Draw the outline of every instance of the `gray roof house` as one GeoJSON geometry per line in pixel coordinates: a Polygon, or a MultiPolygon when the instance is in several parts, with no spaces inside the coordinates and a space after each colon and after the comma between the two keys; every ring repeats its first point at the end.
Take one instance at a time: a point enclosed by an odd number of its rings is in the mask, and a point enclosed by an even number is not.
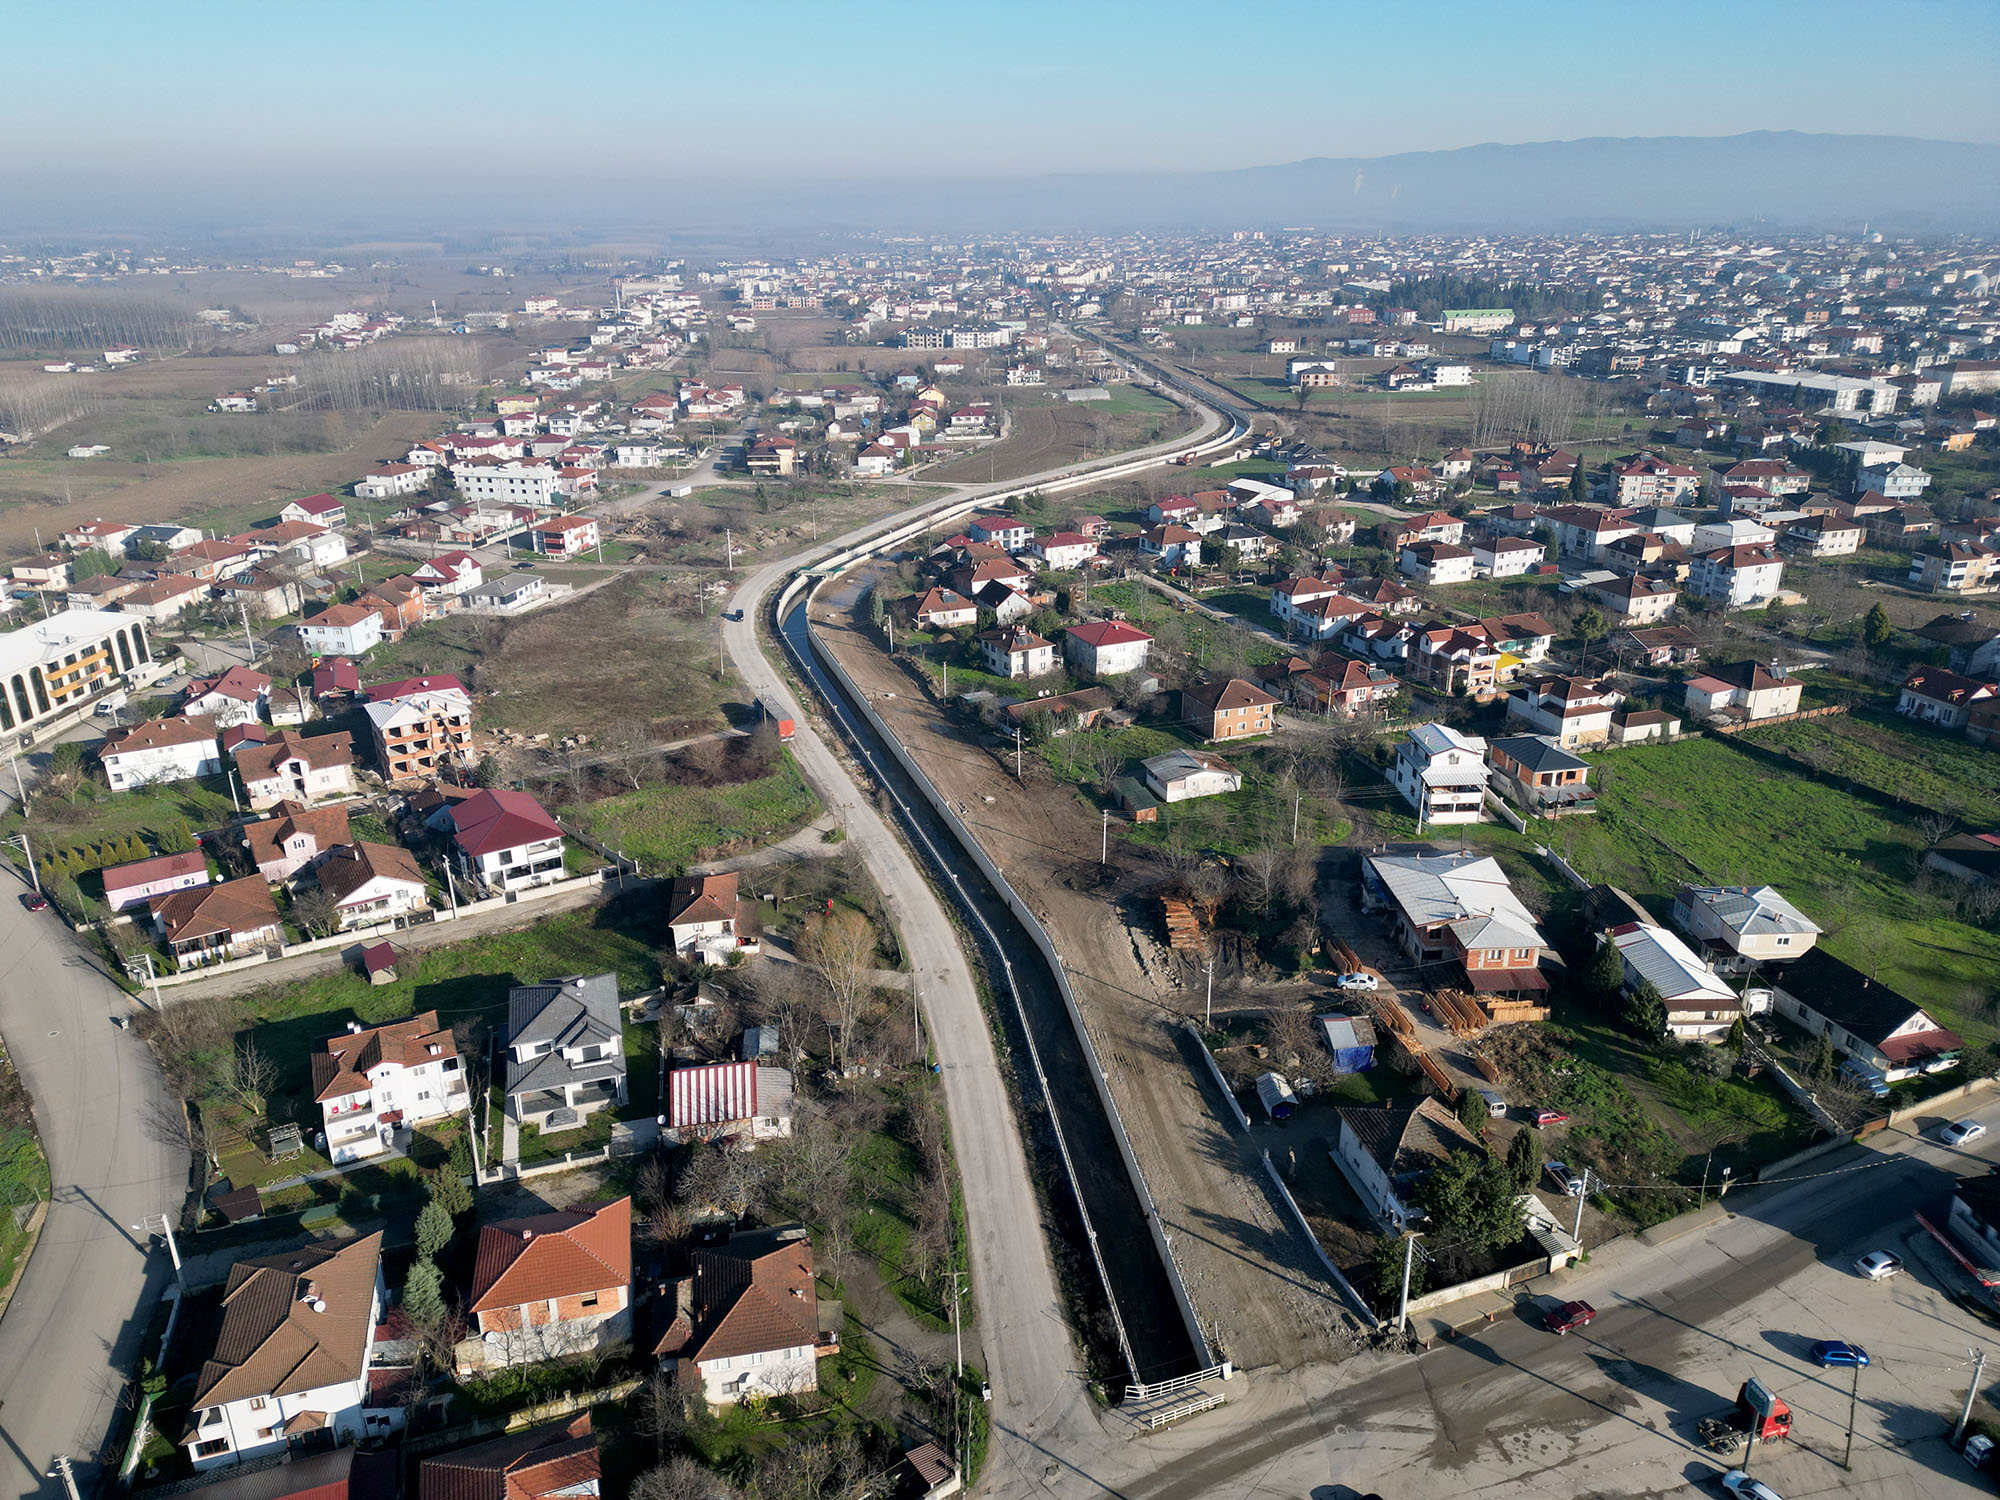
{"type": "Polygon", "coordinates": [[[508,1110],[518,1122],[534,1124],[545,1133],[575,1127],[587,1113],[627,1102],[627,1072],[616,974],[606,973],[514,987],[509,993],[506,1088],[508,1110]]]}

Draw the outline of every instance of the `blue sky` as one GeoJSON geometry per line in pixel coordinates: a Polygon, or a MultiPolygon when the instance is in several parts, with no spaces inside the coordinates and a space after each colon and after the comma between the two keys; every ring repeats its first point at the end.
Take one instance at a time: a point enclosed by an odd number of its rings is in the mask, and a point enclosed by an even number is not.
{"type": "Polygon", "coordinates": [[[165,174],[408,179],[443,166],[498,182],[552,172],[603,179],[641,172],[652,182],[764,175],[973,177],[1062,170],[1208,168],[1591,135],[1716,135],[1759,129],[1905,134],[2000,144],[2000,0],[1712,0],[1476,3],[1041,3],[593,3],[319,0],[243,3],[74,0],[10,8],[0,109],[0,178],[143,181],[165,174]]]}

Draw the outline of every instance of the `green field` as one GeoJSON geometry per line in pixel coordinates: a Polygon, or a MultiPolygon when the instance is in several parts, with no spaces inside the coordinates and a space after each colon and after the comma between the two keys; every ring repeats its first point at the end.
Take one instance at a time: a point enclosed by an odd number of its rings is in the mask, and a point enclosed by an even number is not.
{"type": "MultiPolygon", "coordinates": [[[[85,782],[73,803],[53,794],[36,797],[26,829],[38,863],[54,852],[76,850],[88,856],[89,849],[107,839],[154,835],[180,822],[192,832],[201,833],[229,823],[237,815],[225,782],[211,777],[114,793],[98,782],[85,782]]],[[[23,822],[17,810],[0,821],[0,835],[10,836],[22,832],[23,822]]]]}
{"type": "Polygon", "coordinates": [[[2000,754],[1888,712],[1864,711],[1754,730],[1743,736],[1747,742],[1778,752],[1825,773],[1838,782],[1860,785],[1906,805],[1914,816],[1935,810],[1957,818],[1973,831],[2000,830],[2000,754]]]}
{"type": "Polygon", "coordinates": [[[1950,917],[1944,902],[1911,888],[1925,842],[1913,815],[1894,815],[1827,782],[1777,767],[1718,738],[1706,737],[1600,757],[1594,762],[1602,785],[1597,816],[1562,820],[1547,837],[1589,878],[1619,885],[1662,912],[1678,886],[1689,883],[1771,883],[1827,929],[1826,949],[1931,1009],[1942,1023],[1981,1043],[1994,1038],[1987,1008],[2000,976],[2000,936],[1950,917]]]}
{"type": "Polygon", "coordinates": [[[636,859],[648,874],[661,875],[677,872],[727,846],[752,841],[765,844],[784,837],[819,816],[821,806],[801,778],[791,756],[785,755],[771,774],[741,783],[706,788],[660,783],[585,804],[560,808],[560,813],[600,841],[636,859]]]}

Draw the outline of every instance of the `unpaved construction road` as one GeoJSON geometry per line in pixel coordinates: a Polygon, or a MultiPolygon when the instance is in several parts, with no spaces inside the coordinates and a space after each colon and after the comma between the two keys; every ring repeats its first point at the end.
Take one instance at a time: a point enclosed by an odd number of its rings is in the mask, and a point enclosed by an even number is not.
{"type": "Polygon", "coordinates": [[[1062,957],[1211,1345],[1242,1369],[1283,1368],[1339,1357],[1354,1348],[1359,1325],[1331,1287],[1310,1246],[1283,1215],[1255,1151],[1230,1123],[1178,1027],[1190,1001],[1164,948],[1154,939],[1147,893],[1163,871],[1114,841],[1109,865],[1100,870],[1100,818],[1032,757],[1025,758],[1026,784],[1017,783],[983,730],[944,716],[917,677],[854,626],[860,582],[827,589],[814,613],[815,626],[890,727],[954,804],[1021,895],[1038,913],[1062,957]]]}

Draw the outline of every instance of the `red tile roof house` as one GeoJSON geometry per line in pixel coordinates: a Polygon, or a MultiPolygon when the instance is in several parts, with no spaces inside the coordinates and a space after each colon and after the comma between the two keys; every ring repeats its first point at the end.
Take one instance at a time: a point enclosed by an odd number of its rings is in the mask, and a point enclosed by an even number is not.
{"type": "Polygon", "coordinates": [[[613,1344],[631,1336],[632,1225],[631,1200],[627,1197],[593,1207],[573,1207],[531,1217],[488,1223],[479,1234],[468,1308],[487,1368],[542,1361],[613,1344]]]}
{"type": "Polygon", "coordinates": [[[234,758],[243,790],[254,810],[263,810],[283,801],[307,803],[354,794],[352,736],[344,732],[307,738],[282,730],[265,742],[239,747],[234,758]]]}
{"type": "Polygon", "coordinates": [[[696,956],[711,963],[724,963],[739,950],[750,956],[760,950],[756,939],[739,937],[740,906],[738,876],[730,873],[673,879],[668,900],[668,924],[676,953],[696,956]]]}
{"type": "Polygon", "coordinates": [[[209,884],[210,878],[206,858],[199,850],[161,856],[104,868],[102,872],[106,903],[114,913],[142,904],[156,897],[209,884]]]}
{"type": "Polygon", "coordinates": [[[497,890],[508,890],[560,880],[565,872],[562,828],[531,795],[509,789],[485,789],[448,810],[462,874],[497,890]]]}
{"type": "Polygon", "coordinates": [[[352,842],[347,808],[339,805],[310,810],[293,803],[281,803],[271,817],[242,824],[240,831],[250,859],[266,882],[274,884],[285,882],[327,850],[352,842]]]}
{"type": "Polygon", "coordinates": [[[1082,674],[1092,677],[1114,676],[1144,668],[1152,640],[1149,634],[1127,624],[1114,621],[1096,621],[1071,627],[1065,632],[1063,642],[1065,656],[1082,674]]]}
{"type": "Polygon", "coordinates": [[[371,1029],[351,1022],[348,1030],[319,1043],[310,1060],[316,1102],[321,1106],[329,1159],[337,1166],[385,1152],[393,1128],[442,1118],[469,1110],[468,1085],[452,1030],[439,1027],[438,1013],[434,1010],[371,1029]]]}
{"type": "Polygon", "coordinates": [[[802,1393],[818,1389],[818,1359],[838,1352],[837,1336],[820,1332],[810,1239],[800,1229],[737,1234],[727,1246],[692,1252],[692,1276],[675,1284],[668,1308],[673,1316],[653,1352],[663,1360],[673,1360],[677,1387],[702,1390],[710,1406],[724,1406],[775,1395],[802,1393]]]}
{"type": "Polygon", "coordinates": [[[598,525],[593,518],[581,516],[562,516],[538,523],[530,531],[533,550],[544,555],[560,558],[572,558],[598,546],[598,525]]]}
{"type": "Polygon", "coordinates": [[[253,875],[211,886],[191,888],[152,899],[149,914],[180,968],[233,958],[280,945],[284,934],[269,887],[263,877],[253,875]]]}
{"type": "Polygon", "coordinates": [[[553,1500],[557,1497],[594,1497],[601,1493],[601,1468],[589,1411],[578,1415],[506,1434],[475,1445],[423,1459],[418,1473],[417,1500],[553,1500]]]}
{"type": "Polygon", "coordinates": [[[752,1061],[734,1061],[672,1068],[667,1077],[667,1124],[662,1138],[670,1144],[729,1138],[747,1150],[764,1140],[791,1136],[793,1125],[794,1080],[789,1070],[752,1061]]]}

